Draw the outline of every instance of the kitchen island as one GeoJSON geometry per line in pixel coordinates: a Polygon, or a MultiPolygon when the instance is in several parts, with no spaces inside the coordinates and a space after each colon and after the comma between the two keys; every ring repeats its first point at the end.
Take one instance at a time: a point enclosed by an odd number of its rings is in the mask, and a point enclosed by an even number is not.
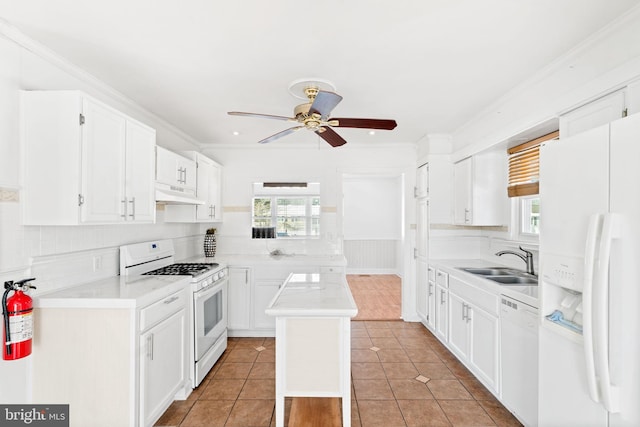
{"type": "Polygon", "coordinates": [[[265,311],[267,315],[276,317],[276,426],[282,427],[284,422],[284,397],[341,397],[343,426],[349,426],[351,422],[350,341],[351,332],[350,321],[357,313],[357,308],[350,291],[344,274],[330,273],[315,273],[305,274],[291,273],[265,311]]]}

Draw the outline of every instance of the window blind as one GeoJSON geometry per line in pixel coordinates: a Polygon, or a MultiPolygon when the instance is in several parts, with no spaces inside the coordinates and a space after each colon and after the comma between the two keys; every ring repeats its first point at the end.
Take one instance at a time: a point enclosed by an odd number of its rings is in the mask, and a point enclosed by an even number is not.
{"type": "Polygon", "coordinates": [[[508,187],[507,189],[509,197],[515,197],[538,194],[539,190],[539,151],[540,145],[544,142],[558,137],[560,131],[556,131],[535,139],[513,147],[507,150],[509,157],[508,163],[509,171],[508,187]]]}

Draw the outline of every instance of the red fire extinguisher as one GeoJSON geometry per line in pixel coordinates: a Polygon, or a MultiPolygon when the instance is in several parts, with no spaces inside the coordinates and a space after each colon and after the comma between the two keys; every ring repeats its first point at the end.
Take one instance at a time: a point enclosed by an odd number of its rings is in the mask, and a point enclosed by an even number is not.
{"type": "Polygon", "coordinates": [[[2,337],[2,345],[3,349],[2,354],[4,360],[14,360],[26,357],[31,354],[32,348],[33,324],[32,314],[33,310],[32,298],[24,293],[30,289],[34,289],[36,287],[27,283],[36,279],[34,278],[19,280],[18,282],[8,281],[4,283],[5,291],[2,298],[2,303],[4,330],[2,337]],[[13,295],[8,299],[8,293],[14,291],[13,295]]]}

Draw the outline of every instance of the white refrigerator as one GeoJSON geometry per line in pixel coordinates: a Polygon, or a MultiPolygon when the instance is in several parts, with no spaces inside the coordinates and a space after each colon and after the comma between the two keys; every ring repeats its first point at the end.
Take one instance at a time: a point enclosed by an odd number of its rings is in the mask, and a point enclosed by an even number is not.
{"type": "Polygon", "coordinates": [[[539,380],[539,426],[552,427],[576,426],[640,427],[640,115],[636,114],[568,138],[546,143],[540,150],[540,287],[539,380]]]}

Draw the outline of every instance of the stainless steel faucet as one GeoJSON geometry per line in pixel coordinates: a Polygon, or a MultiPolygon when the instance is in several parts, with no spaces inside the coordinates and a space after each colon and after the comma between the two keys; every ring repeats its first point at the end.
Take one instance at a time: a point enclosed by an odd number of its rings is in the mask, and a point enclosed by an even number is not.
{"type": "Polygon", "coordinates": [[[526,264],[526,271],[528,274],[535,275],[534,269],[533,258],[533,253],[524,249],[521,246],[518,248],[526,254],[524,255],[517,252],[507,250],[498,252],[494,255],[501,256],[505,254],[510,254],[515,255],[521,258],[526,264]]]}

